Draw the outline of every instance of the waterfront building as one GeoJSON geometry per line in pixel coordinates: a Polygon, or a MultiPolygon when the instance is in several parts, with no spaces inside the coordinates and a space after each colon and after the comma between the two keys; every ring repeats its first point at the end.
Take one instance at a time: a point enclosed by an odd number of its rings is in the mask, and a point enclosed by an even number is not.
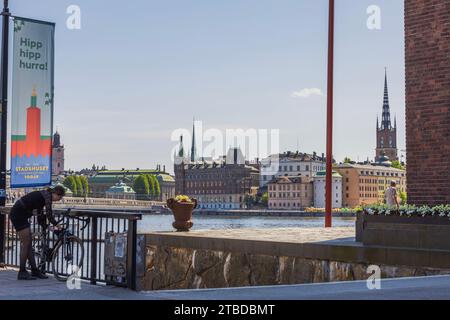
{"type": "Polygon", "coordinates": [[[302,210],[308,207],[313,207],[313,179],[310,177],[303,177],[297,176],[293,177],[283,176],[281,177],[276,177],[268,183],[268,205],[269,209],[280,210],[302,210]]]}
{"type": "Polygon", "coordinates": [[[106,198],[111,199],[135,200],[136,198],[136,192],[129,186],[123,182],[121,181],[113,186],[106,190],[106,198]]]}
{"type": "Polygon", "coordinates": [[[173,176],[166,172],[165,167],[161,170],[159,165],[157,169],[151,170],[145,169],[127,170],[129,169],[115,170],[102,170],[95,173],[88,177],[88,179],[90,190],[90,196],[96,198],[106,198],[106,191],[111,187],[121,182],[122,182],[129,186],[133,186],[134,180],[142,174],[155,175],[160,185],[160,196],[151,200],[160,201],[168,201],[166,200],[175,196],[175,181],[173,176]]]}
{"type": "MultiPolygon", "coordinates": [[[[325,208],[326,194],[326,171],[319,171],[314,176],[314,207],[319,208],[325,208]]],[[[333,195],[332,204],[333,208],[342,208],[342,176],[337,172],[333,170],[332,181],[332,185],[333,195]]]]}
{"type": "Polygon", "coordinates": [[[216,160],[212,160],[198,159],[194,162],[192,158],[186,158],[181,147],[178,155],[179,159],[175,161],[174,169],[175,173],[176,189],[176,195],[183,194],[197,199],[199,208],[204,209],[240,209],[246,207],[245,198],[248,195],[256,195],[258,189],[259,177],[259,171],[254,167],[242,160],[243,156],[241,150],[236,148],[230,149],[227,156],[216,160]]]}
{"type": "Polygon", "coordinates": [[[260,187],[264,187],[275,178],[285,176],[294,177],[292,176],[307,177],[313,177],[316,173],[325,169],[326,165],[325,156],[319,157],[316,153],[310,154],[295,152],[287,152],[279,155],[273,155],[261,161],[260,169],[261,173],[260,178],[260,187]]]}
{"type": "Polygon", "coordinates": [[[391,161],[398,160],[397,139],[397,128],[396,119],[394,119],[394,126],[392,126],[390,108],[387,75],[386,71],[385,76],[384,92],[383,103],[382,120],[380,125],[378,117],[377,118],[377,144],[375,162],[380,162],[381,157],[388,157],[391,161]]]}
{"type": "Polygon", "coordinates": [[[406,174],[404,170],[394,168],[380,165],[358,164],[341,164],[335,166],[334,170],[338,172],[342,177],[342,182],[343,206],[352,208],[361,205],[366,205],[379,203],[383,203],[385,190],[390,186],[391,181],[396,180],[398,191],[406,192],[406,174]]]}

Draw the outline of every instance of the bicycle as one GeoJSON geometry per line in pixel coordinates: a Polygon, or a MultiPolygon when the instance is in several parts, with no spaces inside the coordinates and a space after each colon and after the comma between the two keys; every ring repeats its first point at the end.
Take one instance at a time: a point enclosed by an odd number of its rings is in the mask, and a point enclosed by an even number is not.
{"type": "Polygon", "coordinates": [[[84,256],[84,246],[82,240],[69,231],[71,220],[76,220],[84,223],[80,231],[86,230],[90,220],[89,218],[82,218],[70,215],[70,208],[57,223],[57,225],[64,221],[63,227],[59,229],[53,228],[46,225],[42,226],[42,232],[36,232],[32,234],[33,238],[33,242],[32,247],[37,267],[41,272],[45,274],[47,270],[47,263],[51,263],[51,267],[54,277],[60,281],[65,281],[73,274],[82,268],[84,256]],[[51,230],[57,238],[54,246],[50,249],[49,242],[51,230]]]}

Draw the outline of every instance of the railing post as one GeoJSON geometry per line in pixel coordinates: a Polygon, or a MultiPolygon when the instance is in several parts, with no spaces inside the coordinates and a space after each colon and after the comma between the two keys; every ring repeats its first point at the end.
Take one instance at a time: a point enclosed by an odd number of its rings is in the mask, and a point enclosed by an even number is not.
{"type": "Polygon", "coordinates": [[[128,224],[127,243],[127,287],[132,290],[136,290],[136,261],[137,239],[137,220],[129,220],[128,224]]]}
{"type": "Polygon", "coordinates": [[[4,264],[5,262],[5,246],[6,232],[5,228],[6,226],[5,221],[6,223],[6,215],[2,213],[0,213],[0,265],[4,264]]]}
{"type": "Polygon", "coordinates": [[[97,274],[97,248],[98,236],[97,232],[98,218],[96,217],[92,217],[91,234],[91,258],[90,256],[91,264],[90,282],[93,286],[94,285],[96,284],[97,274]]]}

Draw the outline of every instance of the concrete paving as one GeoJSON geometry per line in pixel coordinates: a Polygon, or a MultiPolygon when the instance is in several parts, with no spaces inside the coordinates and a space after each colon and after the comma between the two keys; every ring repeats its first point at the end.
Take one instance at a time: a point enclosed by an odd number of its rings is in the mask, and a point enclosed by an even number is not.
{"type": "Polygon", "coordinates": [[[16,280],[16,270],[0,270],[0,300],[402,300],[406,299],[421,300],[450,300],[450,276],[441,276],[382,280],[380,290],[368,290],[365,281],[285,286],[231,288],[223,289],[189,290],[142,292],[134,292],[127,289],[100,285],[95,286],[82,282],[80,290],[69,290],[65,284],[57,281],[51,277],[47,280],[21,281],[16,280]]]}

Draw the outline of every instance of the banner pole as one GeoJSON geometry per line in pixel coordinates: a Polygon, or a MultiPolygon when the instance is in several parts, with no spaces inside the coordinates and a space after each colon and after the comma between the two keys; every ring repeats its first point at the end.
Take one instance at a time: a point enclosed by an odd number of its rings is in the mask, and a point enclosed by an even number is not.
{"type": "Polygon", "coordinates": [[[325,228],[332,228],[332,205],[333,193],[332,186],[333,164],[333,99],[334,85],[333,81],[334,75],[334,34],[335,12],[335,0],[329,0],[329,19],[328,42],[328,61],[327,94],[327,148],[326,181],[326,209],[325,228]]]}
{"type": "Polygon", "coordinates": [[[7,174],[6,170],[7,152],[7,115],[8,93],[8,86],[9,40],[9,23],[10,15],[8,3],[8,0],[4,0],[4,7],[2,12],[3,20],[2,48],[1,51],[1,79],[2,83],[1,90],[1,104],[0,108],[1,116],[0,152],[1,156],[0,163],[0,207],[6,207],[6,182],[7,174]]]}

